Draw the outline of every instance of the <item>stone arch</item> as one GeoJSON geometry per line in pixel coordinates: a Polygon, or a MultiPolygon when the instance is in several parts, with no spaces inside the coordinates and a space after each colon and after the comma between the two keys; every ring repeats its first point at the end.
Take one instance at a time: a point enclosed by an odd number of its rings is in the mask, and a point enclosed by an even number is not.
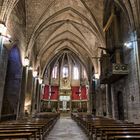
{"type": "MultiPolygon", "coordinates": [[[[51,62],[53,61],[52,58],[55,59],[57,58],[58,60],[60,55],[61,57],[61,52],[63,55],[63,51],[64,49],[68,49],[70,48],[64,47],[63,48],[62,47],[60,51],[59,49],[59,52],[55,55],[51,57],[48,61],[48,64],[47,61],[44,67],[41,72],[41,77],[43,77],[43,76],[45,72],[45,71],[51,62]]],[[[81,64],[82,65],[85,67],[86,72],[87,72],[87,68],[84,61],[80,59],[73,49],[70,49],[71,52],[75,54],[79,60],[79,61],[81,64]]]]}

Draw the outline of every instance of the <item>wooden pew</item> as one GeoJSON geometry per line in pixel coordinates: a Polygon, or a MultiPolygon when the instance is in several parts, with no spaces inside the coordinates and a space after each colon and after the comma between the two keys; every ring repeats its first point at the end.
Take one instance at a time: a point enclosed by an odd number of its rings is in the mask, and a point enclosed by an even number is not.
{"type": "Polygon", "coordinates": [[[138,135],[130,135],[132,136],[124,135],[126,136],[122,135],[123,136],[119,135],[121,136],[114,136],[114,140],[118,140],[122,139],[120,140],[124,139],[122,140],[126,139],[125,140],[129,139],[130,140],[130,139],[133,140],[140,140],[140,136],[138,135]]]}
{"type": "Polygon", "coordinates": [[[79,126],[81,126],[82,129],[86,130],[87,133],[88,131],[88,136],[91,138],[93,138],[92,135],[94,134],[94,139],[96,140],[98,136],[99,137],[103,139],[104,137],[102,136],[106,135],[110,135],[108,134],[109,132],[110,130],[110,133],[114,136],[110,136],[110,138],[117,139],[118,139],[119,136],[122,137],[128,138],[126,136],[127,133],[128,135],[130,131],[130,134],[134,136],[138,136],[139,133],[140,135],[139,129],[140,131],[140,125],[134,125],[134,123],[130,123],[118,120],[110,119],[101,117],[91,118],[90,119],[82,115],[78,116],[80,115],[72,114],[72,118],[77,122],[79,126]],[[123,133],[119,135],[118,135],[120,131],[120,133],[123,133]],[[119,130],[120,128],[121,130],[121,131],[119,130]],[[108,130],[104,130],[107,129],[108,129],[108,130]],[[111,132],[112,131],[113,129],[113,132],[111,132]],[[107,133],[106,131],[107,131],[108,131],[107,133]]]}
{"type": "Polygon", "coordinates": [[[116,136],[120,137],[125,136],[126,139],[128,139],[130,135],[131,137],[134,136],[140,136],[140,129],[138,132],[137,130],[131,131],[126,130],[124,131],[109,131],[105,133],[105,138],[103,138],[101,139],[110,140],[115,139],[116,136]]]}
{"type": "Polygon", "coordinates": [[[94,126],[94,131],[92,133],[94,134],[95,140],[98,138],[96,137],[103,137],[105,132],[108,131],[115,131],[113,132],[118,131],[134,131],[132,130],[136,131],[134,130],[140,130],[140,126],[136,125],[135,127],[135,125],[123,124],[119,125],[121,124],[118,124],[114,125],[106,125],[98,126],[94,126]]]}
{"type": "Polygon", "coordinates": [[[10,133],[15,131],[15,133],[20,133],[20,131],[23,132],[21,131],[25,132],[32,133],[32,134],[36,140],[37,136],[38,133],[39,135],[39,139],[42,139],[42,132],[40,127],[34,126],[33,127],[31,126],[25,127],[27,126],[8,126],[6,127],[0,127],[0,131],[2,131],[0,133],[8,133],[9,132],[10,133]]]}
{"type": "Polygon", "coordinates": [[[19,134],[24,133],[32,133],[32,135],[34,139],[35,140],[37,139],[37,135],[36,132],[37,134],[37,129],[25,129],[27,130],[19,129],[14,129],[10,130],[11,129],[7,130],[0,130],[0,134],[4,134],[2,133],[7,134],[12,134],[10,133],[16,134],[21,133],[19,134]]]}
{"type": "Polygon", "coordinates": [[[21,139],[26,138],[24,139],[30,140],[32,136],[32,133],[0,133],[0,139],[21,139]]]}
{"type": "MultiPolygon", "coordinates": [[[[50,131],[53,126],[56,122],[59,117],[60,116],[55,114],[54,117],[51,113],[51,119],[50,116],[46,118],[45,117],[37,118],[27,119],[27,118],[24,120],[9,121],[3,122],[0,123],[0,132],[1,136],[5,137],[7,137],[2,134],[10,134],[6,136],[8,136],[12,133],[11,132],[15,134],[11,137],[19,137],[18,134],[19,133],[20,133],[24,132],[28,134],[31,133],[33,136],[34,134],[34,139],[37,139],[36,134],[39,134],[39,139],[42,139],[45,134],[50,131]]],[[[29,140],[29,138],[31,136],[27,136],[29,140]]],[[[25,135],[24,137],[26,137],[25,135]]],[[[46,116],[46,113],[45,114],[46,116]]]]}

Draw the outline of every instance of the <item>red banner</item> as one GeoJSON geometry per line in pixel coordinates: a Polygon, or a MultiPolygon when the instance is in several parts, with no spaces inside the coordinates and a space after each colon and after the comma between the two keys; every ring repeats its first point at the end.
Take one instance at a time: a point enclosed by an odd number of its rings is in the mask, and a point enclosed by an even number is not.
{"type": "Polygon", "coordinates": [[[81,89],[81,99],[83,100],[87,100],[87,99],[86,86],[82,86],[81,89]]]}
{"type": "Polygon", "coordinates": [[[49,99],[49,85],[45,85],[44,90],[43,99],[49,99]]]}
{"type": "Polygon", "coordinates": [[[53,100],[58,100],[59,91],[59,87],[57,86],[51,86],[51,95],[50,99],[53,100]]]}
{"type": "Polygon", "coordinates": [[[80,94],[79,90],[79,86],[75,86],[75,88],[73,85],[72,90],[72,100],[80,100],[80,98],[79,94],[80,94]]]}

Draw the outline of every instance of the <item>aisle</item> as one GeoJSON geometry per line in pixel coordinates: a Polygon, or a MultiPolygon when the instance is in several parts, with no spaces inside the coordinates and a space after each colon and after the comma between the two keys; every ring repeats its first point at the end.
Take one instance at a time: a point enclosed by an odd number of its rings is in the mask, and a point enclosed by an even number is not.
{"type": "Polygon", "coordinates": [[[75,122],[69,117],[61,117],[56,124],[50,133],[45,139],[46,140],[88,140],[88,139],[84,133],[76,123],[77,122],[75,122]]]}

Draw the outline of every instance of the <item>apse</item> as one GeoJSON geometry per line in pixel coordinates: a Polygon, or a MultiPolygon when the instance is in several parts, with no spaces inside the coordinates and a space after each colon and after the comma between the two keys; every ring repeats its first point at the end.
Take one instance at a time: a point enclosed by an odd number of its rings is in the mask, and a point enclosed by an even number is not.
{"type": "Polygon", "coordinates": [[[70,50],[66,48],[62,50],[57,54],[57,57],[54,57],[52,61],[46,66],[46,69],[44,75],[44,89],[42,95],[42,111],[58,110],[61,112],[74,112],[78,111],[83,112],[87,112],[88,108],[89,100],[89,80],[87,76],[87,71],[83,63],[82,62],[75,53],[70,50]]]}

